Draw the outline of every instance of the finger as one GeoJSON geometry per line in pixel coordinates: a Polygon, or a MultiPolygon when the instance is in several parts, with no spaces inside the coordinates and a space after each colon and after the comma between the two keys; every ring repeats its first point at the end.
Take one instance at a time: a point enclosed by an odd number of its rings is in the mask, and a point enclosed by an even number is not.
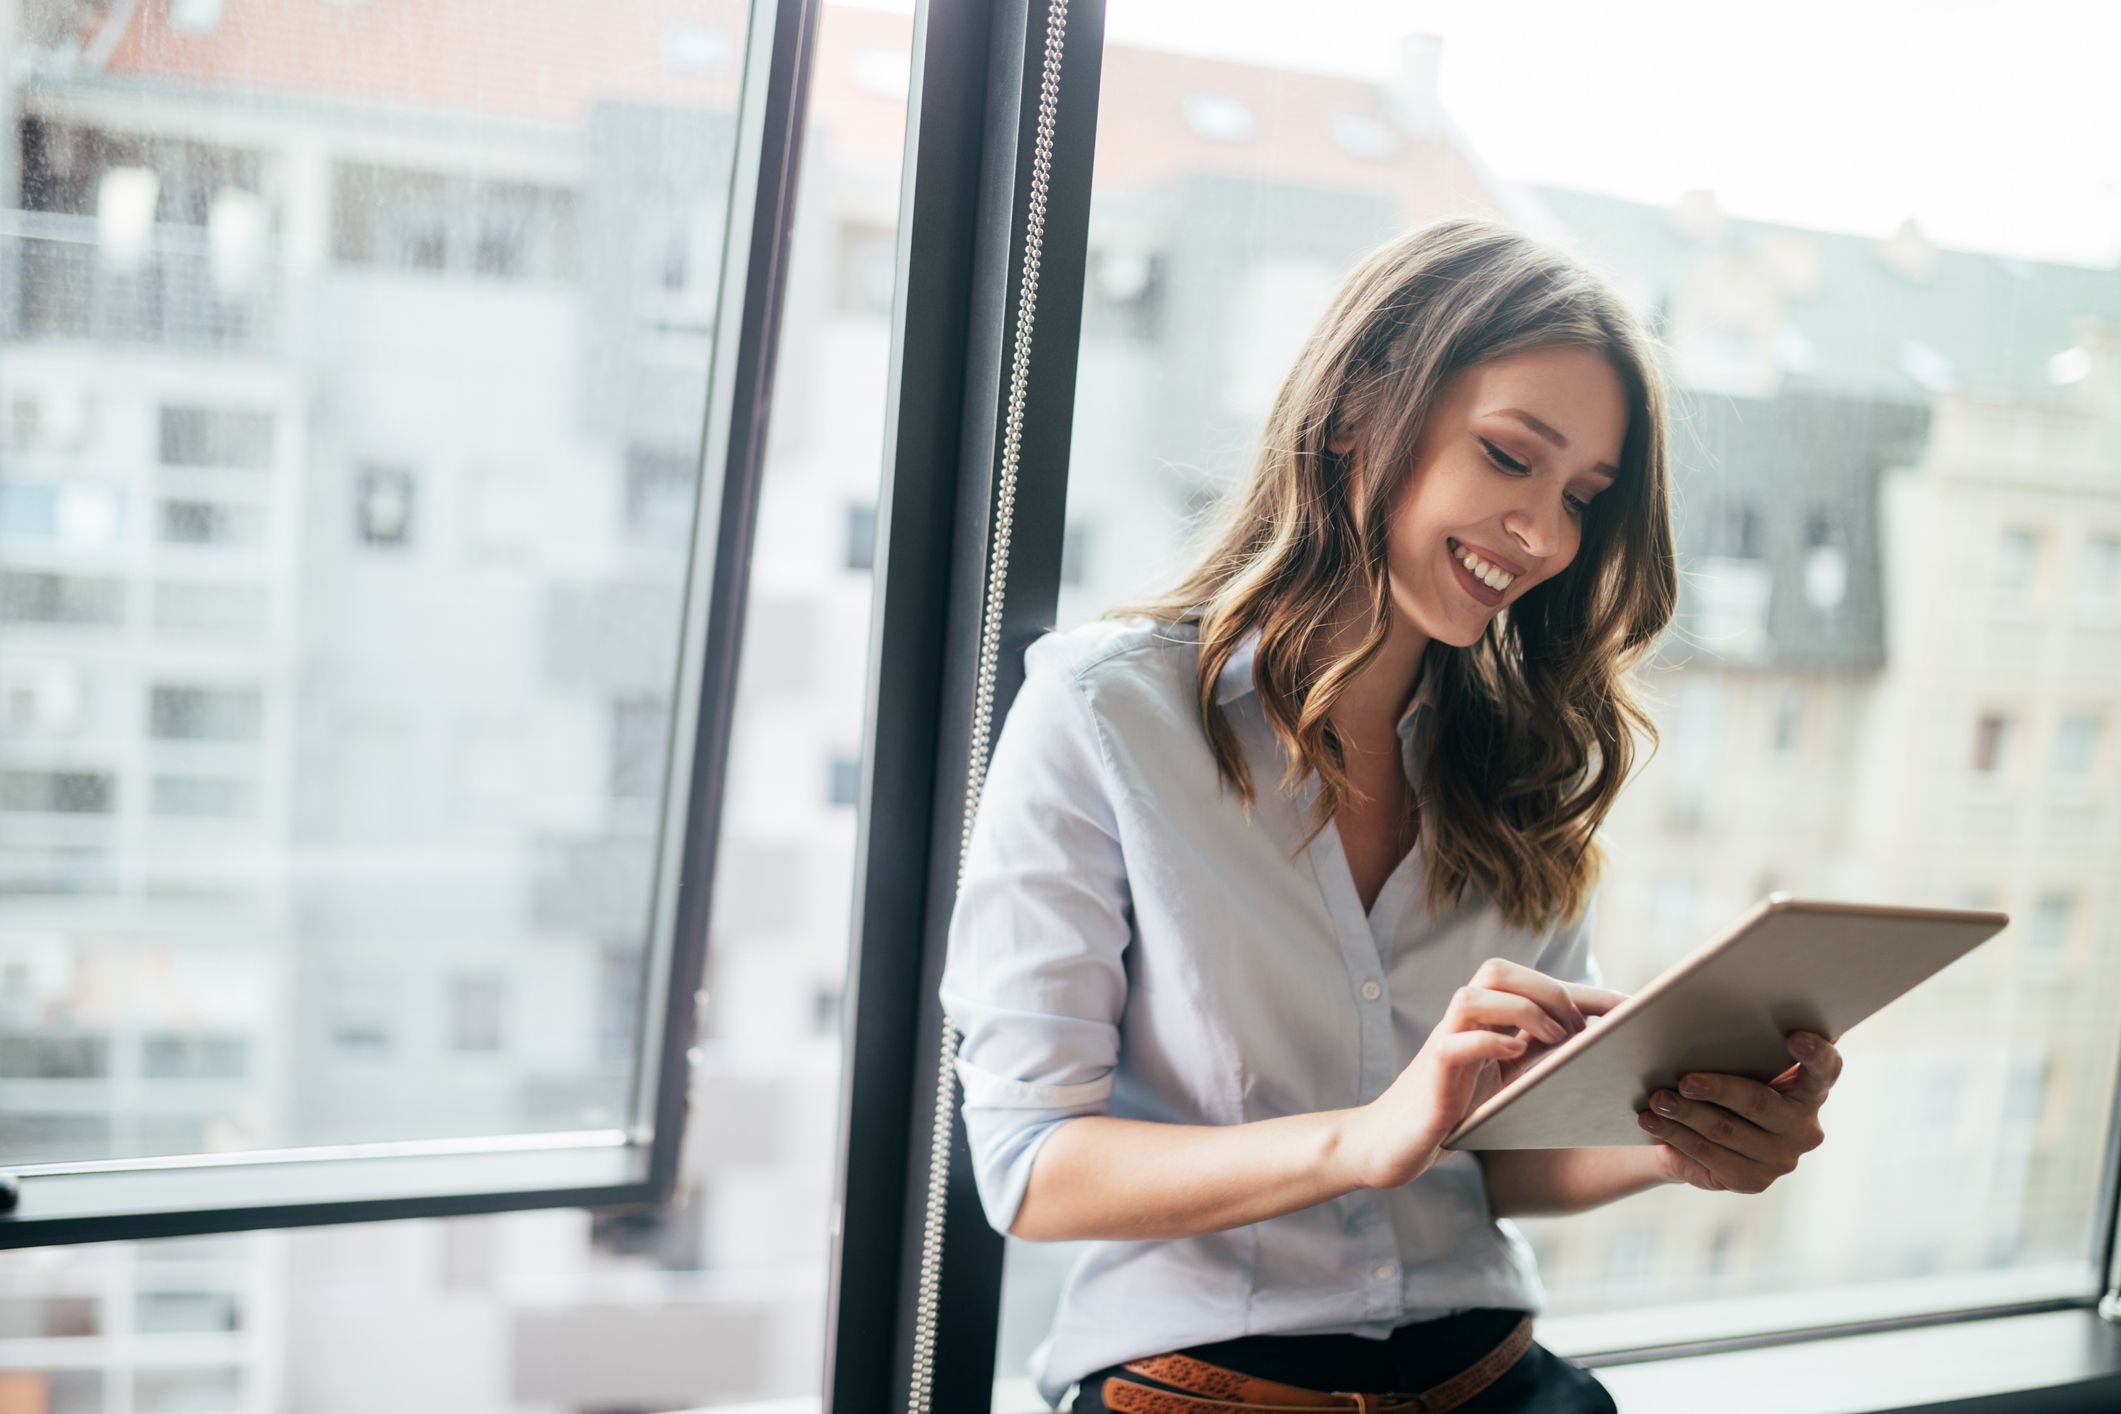
{"type": "Polygon", "coordinates": [[[1653,1114],[1643,1114],[1639,1121],[1645,1130],[1699,1163],[1726,1189],[1749,1194],[1763,1192],[1778,1175],[1760,1163],[1710,1140],[1690,1128],[1653,1114]]]}
{"type": "Polygon", "coordinates": [[[1501,1062],[1522,1055],[1528,1043],[1523,1035],[1480,1030],[1471,1030],[1447,1034],[1437,1039],[1440,1059],[1453,1068],[1476,1066],[1491,1060],[1501,1062]]]}
{"type": "Polygon", "coordinates": [[[1565,1028],[1565,1034],[1574,1034],[1583,1030],[1586,1024],[1584,1013],[1570,994],[1570,986],[1535,969],[1497,957],[1491,957],[1480,965],[1469,985],[1477,989],[1503,991],[1528,998],[1565,1028]]]}
{"type": "Polygon", "coordinates": [[[1810,1119],[1810,1111],[1769,1085],[1738,1076],[1712,1073],[1682,1075],[1677,1088],[1681,1096],[1730,1110],[1767,1132],[1794,1137],[1803,1133],[1810,1119]]]}
{"type": "Polygon", "coordinates": [[[1650,1097],[1654,1113],[1750,1160],[1785,1170],[1794,1166],[1800,1150],[1794,1138],[1772,1133],[1720,1106],[1686,1099],[1669,1091],[1659,1090],[1650,1097]]]}
{"type": "Polygon", "coordinates": [[[1660,1175],[1669,1181],[1684,1182],[1709,1191],[1723,1191],[1723,1186],[1705,1166],[1669,1145],[1660,1141],[1654,1145],[1660,1175]]]}
{"type": "Polygon", "coordinates": [[[1824,1101],[1843,1070],[1843,1058],[1837,1047],[1815,1032],[1795,1032],[1788,1037],[1787,1043],[1791,1053],[1797,1057],[1800,1069],[1799,1074],[1790,1091],[1792,1095],[1816,1107],[1824,1101]]]}
{"type": "Polygon", "coordinates": [[[1470,986],[1459,990],[1452,1003],[1460,1022],[1513,1026],[1538,1039],[1551,1043],[1560,1043],[1570,1034],[1563,1023],[1549,1014],[1531,999],[1509,992],[1470,986]]]}
{"type": "Polygon", "coordinates": [[[1631,998],[1629,994],[1583,984],[1564,984],[1570,997],[1587,1020],[1603,1016],[1631,998]]]}

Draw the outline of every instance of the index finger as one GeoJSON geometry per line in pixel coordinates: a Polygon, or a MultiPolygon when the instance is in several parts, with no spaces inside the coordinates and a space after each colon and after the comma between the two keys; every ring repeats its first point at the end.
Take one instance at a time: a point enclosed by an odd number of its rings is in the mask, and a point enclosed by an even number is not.
{"type": "Polygon", "coordinates": [[[1527,966],[1497,957],[1490,957],[1475,974],[1476,985],[1516,994],[1534,1002],[1573,1034],[1587,1028],[1586,1013],[1607,1010],[1620,999],[1619,995],[1600,989],[1565,983],[1527,966]],[[1609,1005],[1605,998],[1614,999],[1609,1005]]]}

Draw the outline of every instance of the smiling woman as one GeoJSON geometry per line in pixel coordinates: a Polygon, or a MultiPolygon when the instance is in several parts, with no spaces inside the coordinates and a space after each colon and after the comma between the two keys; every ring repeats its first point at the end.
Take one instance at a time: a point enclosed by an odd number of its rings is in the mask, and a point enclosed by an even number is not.
{"type": "MultiPolygon", "coordinates": [[[[1022,1238],[1095,1240],[1069,1281],[1038,1378],[1049,1403],[1080,1380],[1079,1411],[1157,1408],[1158,1390],[1246,1377],[1322,1390],[1484,1393],[1488,1408],[1610,1409],[1594,1379],[1533,1344],[1526,1314],[1540,1305],[1531,1255],[1496,1216],[1585,1209],[1666,1181],[1735,1187],[1741,1151],[1690,1144],[1475,1158],[1439,1146],[1498,1073],[1615,1005],[1588,952],[1595,830],[1626,776],[1641,715],[1626,695],[1625,672],[1671,617],[1675,587],[1664,479],[1664,394],[1650,339],[1602,281],[1561,253],[1489,220],[1457,217],[1407,232],[1364,257],[1335,293],[1277,397],[1253,467],[1200,563],[1165,596],[1038,642],[996,748],[968,851],[939,995],[964,1035],[956,1060],[979,1193],[993,1226],[1022,1238]]],[[[1827,1087],[1817,1075],[1790,1110],[1799,1131],[1827,1087]]]]}

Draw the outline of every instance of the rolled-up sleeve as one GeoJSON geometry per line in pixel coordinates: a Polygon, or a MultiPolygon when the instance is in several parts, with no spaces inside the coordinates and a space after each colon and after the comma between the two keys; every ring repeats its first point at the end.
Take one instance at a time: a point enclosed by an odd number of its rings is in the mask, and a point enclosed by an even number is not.
{"type": "Polygon", "coordinates": [[[1112,1095],[1127,984],[1123,956],[1130,934],[1129,893],[1115,815],[1084,688],[1043,639],[1026,653],[1026,676],[995,744],[950,924],[939,1001],[962,1035],[956,1065],[977,1189],[990,1224],[1005,1234],[1015,1221],[1039,1147],[1067,1119],[1106,1111],[1112,1095]]]}

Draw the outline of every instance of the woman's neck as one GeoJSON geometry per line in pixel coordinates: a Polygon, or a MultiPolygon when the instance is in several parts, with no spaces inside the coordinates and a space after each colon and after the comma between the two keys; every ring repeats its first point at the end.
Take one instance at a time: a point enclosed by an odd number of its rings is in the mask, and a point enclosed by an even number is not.
{"type": "MultiPolygon", "coordinates": [[[[1348,685],[1330,715],[1342,735],[1360,744],[1390,745],[1396,741],[1397,725],[1420,685],[1418,680],[1430,637],[1394,613],[1382,648],[1348,685]]],[[[1367,607],[1336,615],[1321,646],[1323,662],[1332,662],[1360,645],[1368,620],[1367,607]]]]}

